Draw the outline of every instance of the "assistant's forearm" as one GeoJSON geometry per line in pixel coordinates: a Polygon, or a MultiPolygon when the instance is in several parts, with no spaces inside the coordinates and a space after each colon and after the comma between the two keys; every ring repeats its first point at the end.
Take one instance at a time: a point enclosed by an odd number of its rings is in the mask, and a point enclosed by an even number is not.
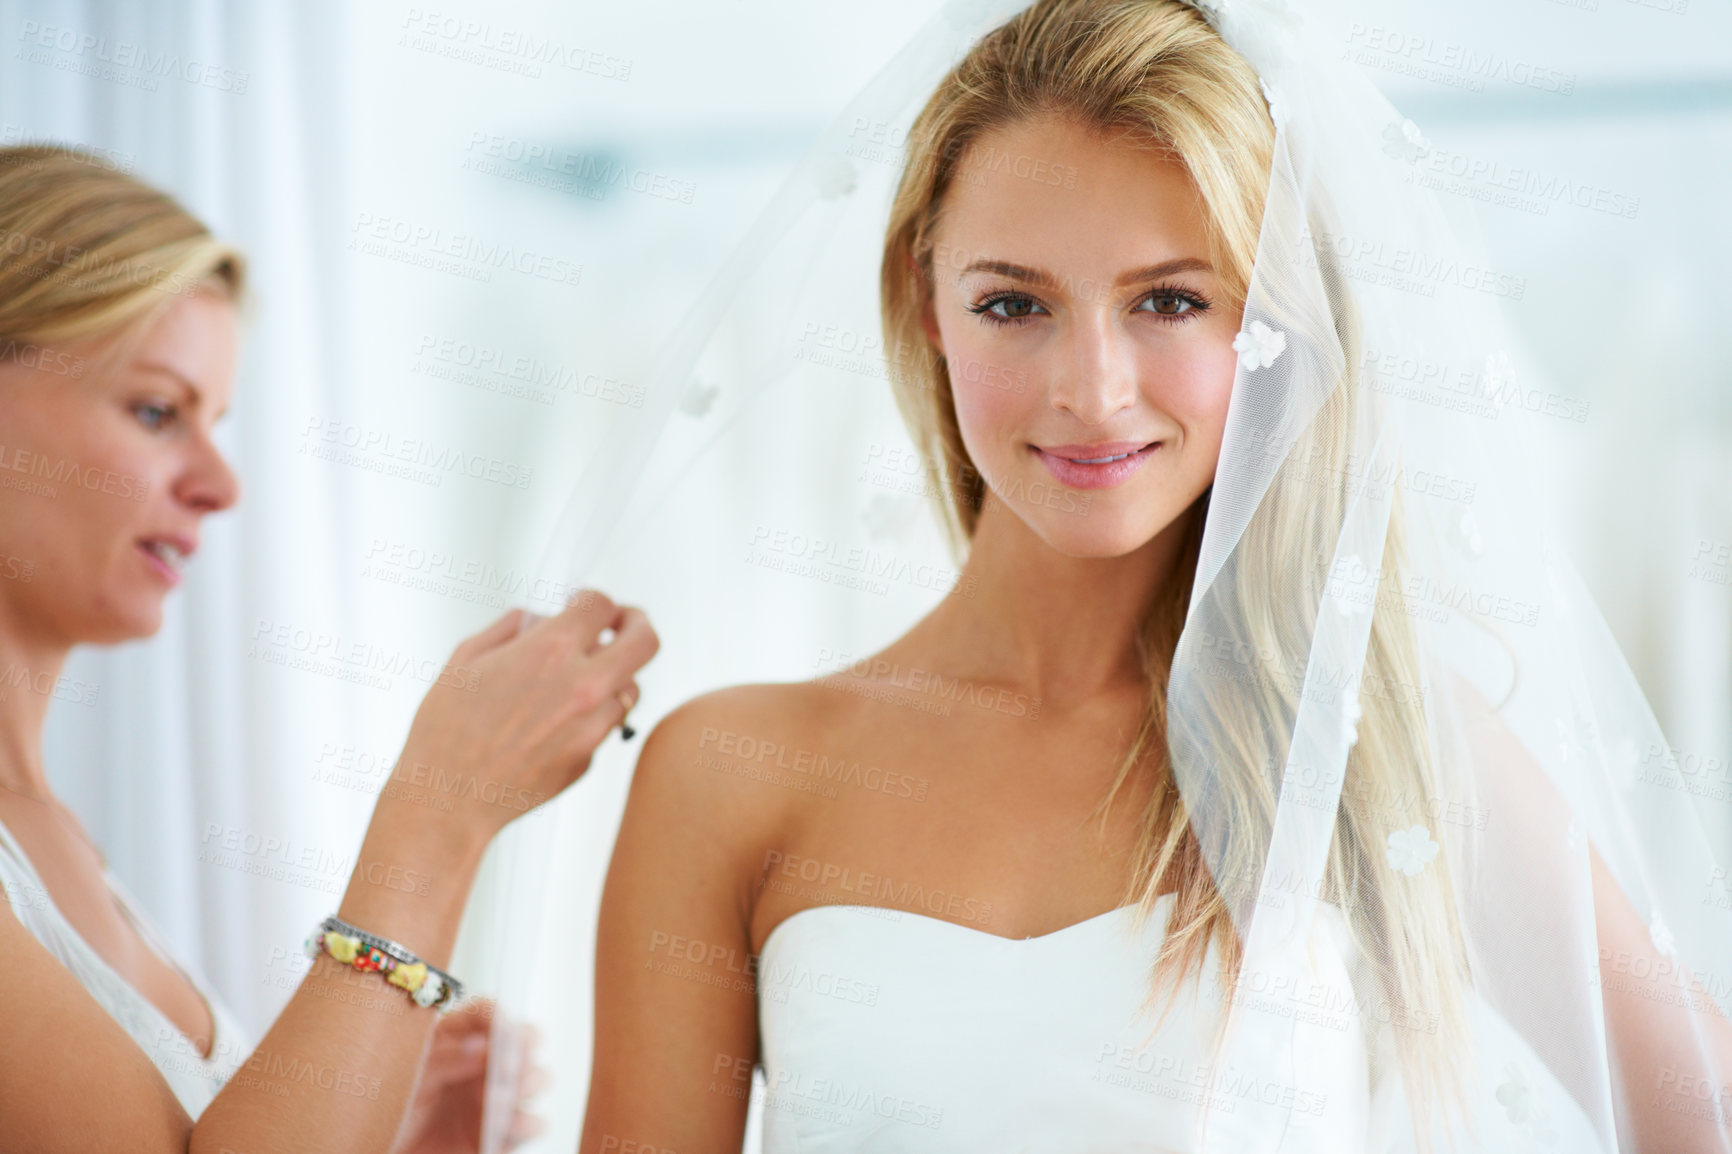
{"type": "MultiPolygon", "coordinates": [[[[242,1065],[195,1125],[190,1148],[194,1154],[285,1154],[303,1151],[389,1151],[403,1117],[438,1016],[379,975],[355,970],[320,954],[256,1051],[242,1065]]],[[[440,828],[424,814],[396,814],[404,804],[382,797],[338,913],[346,921],[379,936],[394,939],[434,966],[446,966],[486,837],[457,827],[440,828]]]]}

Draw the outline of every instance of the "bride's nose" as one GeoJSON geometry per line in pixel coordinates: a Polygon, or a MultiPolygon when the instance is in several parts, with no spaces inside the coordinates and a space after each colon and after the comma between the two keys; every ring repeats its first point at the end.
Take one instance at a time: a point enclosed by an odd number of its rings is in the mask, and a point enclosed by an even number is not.
{"type": "Polygon", "coordinates": [[[1129,336],[1112,323],[1111,317],[1097,314],[1081,318],[1071,328],[1048,388],[1049,400],[1054,409],[1064,410],[1086,425],[1099,425],[1135,403],[1138,395],[1135,351],[1129,336]]]}

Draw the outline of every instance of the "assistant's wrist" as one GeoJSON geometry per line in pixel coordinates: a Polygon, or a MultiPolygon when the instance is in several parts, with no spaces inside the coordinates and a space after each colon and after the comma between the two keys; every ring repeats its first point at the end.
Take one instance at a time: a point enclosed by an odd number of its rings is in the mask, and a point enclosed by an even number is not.
{"type": "Polygon", "coordinates": [[[422,752],[411,739],[380,792],[374,818],[375,827],[387,823],[394,836],[470,848],[479,854],[511,817],[484,801],[499,792],[485,776],[445,759],[439,759],[422,752]]]}
{"type": "Polygon", "coordinates": [[[470,759],[430,756],[420,752],[412,737],[381,792],[380,799],[404,804],[406,821],[411,809],[419,809],[435,822],[471,838],[479,838],[484,846],[506,825],[550,799],[547,793],[516,781],[507,775],[470,765],[470,759]]]}
{"type": "Polygon", "coordinates": [[[381,795],[339,908],[340,917],[374,933],[406,943],[438,965],[449,950],[492,832],[473,819],[432,812],[416,803],[381,795]]]}
{"type": "MultiPolygon", "coordinates": [[[[372,874],[392,865],[416,872],[417,880],[412,884],[395,883],[395,889],[424,893],[437,881],[473,874],[499,827],[487,814],[477,812],[471,807],[429,805],[426,799],[392,789],[389,782],[378,798],[362,847],[362,855],[356,869],[367,866],[372,874]]],[[[377,884],[393,884],[391,879],[368,878],[377,884]]]]}
{"type": "Polygon", "coordinates": [[[339,918],[377,936],[401,942],[435,966],[446,965],[476,874],[476,864],[456,861],[443,865],[427,859],[399,857],[376,846],[365,846],[336,913],[339,918]]]}

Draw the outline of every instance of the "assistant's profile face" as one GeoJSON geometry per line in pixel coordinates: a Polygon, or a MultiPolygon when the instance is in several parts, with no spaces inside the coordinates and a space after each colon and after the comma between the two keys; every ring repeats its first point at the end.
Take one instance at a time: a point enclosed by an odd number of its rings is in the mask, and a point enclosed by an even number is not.
{"type": "Polygon", "coordinates": [[[991,491],[1055,550],[1074,557],[1113,557],[1132,552],[1166,529],[1205,491],[1214,476],[1236,361],[1232,343],[1242,317],[1210,264],[1204,208],[1182,163],[1049,117],[1011,124],[983,135],[968,150],[944,199],[934,237],[932,298],[927,327],[946,357],[962,439],[991,491]]]}
{"type": "Polygon", "coordinates": [[[148,636],[160,626],[163,599],[181,580],[181,566],[197,548],[202,518],[233,505],[239,494],[238,480],[212,441],[213,426],[229,405],[237,356],[238,324],[235,306],[211,293],[180,297],[128,345],[98,344],[73,350],[74,358],[45,358],[46,366],[0,363],[0,418],[5,454],[0,473],[13,483],[0,487],[0,528],[11,552],[35,563],[31,582],[7,582],[4,593],[17,618],[59,642],[112,643],[148,636]],[[84,369],[75,377],[64,370],[69,363],[84,369]]]}

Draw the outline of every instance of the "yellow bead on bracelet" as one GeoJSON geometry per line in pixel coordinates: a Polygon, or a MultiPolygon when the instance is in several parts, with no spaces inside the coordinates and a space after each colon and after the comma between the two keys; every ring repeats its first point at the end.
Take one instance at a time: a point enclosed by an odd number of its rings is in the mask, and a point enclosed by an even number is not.
{"type": "Polygon", "coordinates": [[[345,964],[352,964],[359,953],[361,944],[359,939],[343,935],[335,931],[329,931],[323,936],[325,951],[334,959],[345,964]]]}
{"type": "Polygon", "coordinates": [[[396,967],[387,976],[387,981],[408,991],[414,993],[422,987],[428,973],[424,963],[414,963],[416,964],[396,967]]]}

